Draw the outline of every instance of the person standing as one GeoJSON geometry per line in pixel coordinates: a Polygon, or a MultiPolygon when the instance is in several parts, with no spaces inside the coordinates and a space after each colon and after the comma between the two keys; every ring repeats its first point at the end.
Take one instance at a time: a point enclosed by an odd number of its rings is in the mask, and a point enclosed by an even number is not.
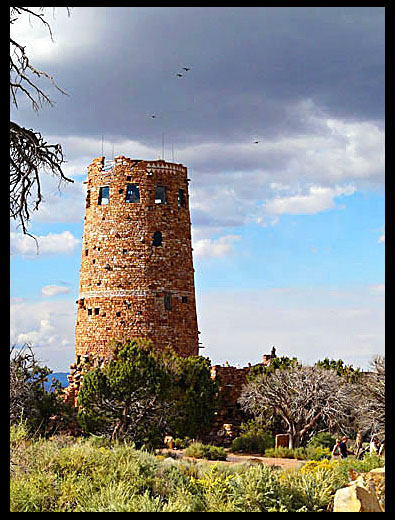
{"type": "Polygon", "coordinates": [[[356,437],[354,449],[354,453],[357,459],[358,459],[360,454],[361,454],[362,448],[362,437],[361,432],[358,432],[356,437]]]}
{"type": "Polygon", "coordinates": [[[349,451],[347,445],[347,443],[349,439],[347,436],[344,436],[339,446],[341,454],[341,458],[343,459],[348,457],[346,456],[353,454],[353,452],[349,451]]]}
{"type": "Polygon", "coordinates": [[[340,447],[341,439],[337,438],[331,454],[333,459],[340,458],[341,458],[341,454],[340,447]]]}

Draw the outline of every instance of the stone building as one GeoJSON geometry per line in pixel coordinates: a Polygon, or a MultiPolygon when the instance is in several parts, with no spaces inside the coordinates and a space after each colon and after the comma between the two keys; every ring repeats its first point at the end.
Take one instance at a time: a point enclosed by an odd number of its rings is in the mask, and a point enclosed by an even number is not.
{"type": "Polygon", "coordinates": [[[161,349],[170,344],[180,356],[198,355],[198,335],[193,268],[187,170],[185,166],[160,160],[153,161],[135,160],[118,155],[112,162],[106,162],[104,157],[95,158],[88,168],[87,190],[80,276],[80,282],[75,341],[76,364],[86,355],[108,357],[110,340],[121,341],[135,336],[150,339],[157,348],[161,349]]]}
{"type": "MultiPolygon", "coordinates": [[[[187,168],[181,164],[170,163],[162,160],[151,161],[139,160],[118,156],[112,161],[105,161],[104,156],[94,159],[88,169],[87,189],[80,278],[75,340],[75,362],[70,365],[69,384],[65,391],[65,399],[77,406],[78,392],[85,373],[96,366],[103,366],[111,351],[111,342],[137,338],[151,339],[155,348],[162,349],[170,344],[179,356],[198,356],[199,347],[192,252],[187,168]]],[[[229,441],[244,418],[237,402],[251,366],[242,368],[230,366],[226,361],[225,366],[213,365],[210,376],[219,383],[220,408],[210,436],[213,441],[227,442],[217,436],[222,433],[229,441]]],[[[274,346],[270,354],[264,354],[261,364],[267,366],[276,355],[274,346]]]]}

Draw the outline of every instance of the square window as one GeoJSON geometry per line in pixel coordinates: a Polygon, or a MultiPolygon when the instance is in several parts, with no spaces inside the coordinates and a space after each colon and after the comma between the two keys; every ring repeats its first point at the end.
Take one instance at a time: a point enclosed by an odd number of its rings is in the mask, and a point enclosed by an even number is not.
{"type": "Polygon", "coordinates": [[[101,205],[105,205],[109,204],[109,186],[104,186],[99,188],[99,197],[98,204],[101,205]]]}
{"type": "Polygon", "coordinates": [[[179,189],[178,192],[178,206],[181,207],[186,207],[185,194],[185,190],[183,189],[179,189]]]}
{"type": "Polygon", "coordinates": [[[171,310],[171,294],[169,293],[165,293],[164,296],[164,305],[166,310],[171,310]]]}
{"type": "Polygon", "coordinates": [[[127,184],[126,198],[126,202],[129,203],[135,203],[140,202],[139,186],[136,184],[127,184]]]}
{"type": "Polygon", "coordinates": [[[167,203],[166,194],[166,187],[162,186],[156,186],[155,197],[155,204],[165,204],[167,203]]]}
{"type": "Polygon", "coordinates": [[[154,235],[153,236],[153,245],[157,247],[162,245],[162,233],[159,231],[155,231],[154,235]]]}

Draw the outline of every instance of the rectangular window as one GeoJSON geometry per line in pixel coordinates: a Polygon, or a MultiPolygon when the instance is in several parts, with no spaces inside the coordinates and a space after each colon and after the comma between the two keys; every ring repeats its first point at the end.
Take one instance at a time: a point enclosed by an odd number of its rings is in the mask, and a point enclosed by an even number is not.
{"type": "Polygon", "coordinates": [[[169,293],[164,293],[164,305],[166,310],[171,310],[171,294],[169,293]]]}
{"type": "Polygon", "coordinates": [[[185,190],[183,189],[179,189],[178,192],[178,206],[181,207],[186,207],[185,194],[185,190]]]}
{"type": "Polygon", "coordinates": [[[101,205],[105,205],[109,204],[109,186],[104,186],[99,188],[99,197],[98,204],[101,205]]]}
{"type": "Polygon", "coordinates": [[[88,314],[89,316],[92,315],[92,308],[88,308],[88,314]]]}
{"type": "Polygon", "coordinates": [[[89,208],[90,206],[90,192],[91,194],[90,190],[87,190],[86,203],[86,208],[89,208]]]}
{"type": "Polygon", "coordinates": [[[165,204],[167,203],[166,194],[166,187],[162,186],[156,186],[155,197],[155,204],[165,204]]]}
{"type": "Polygon", "coordinates": [[[182,296],[182,303],[187,303],[187,297],[186,296],[182,296]]]}
{"type": "Polygon", "coordinates": [[[94,314],[97,315],[99,315],[99,308],[95,308],[94,310],[94,314]]]}
{"type": "Polygon", "coordinates": [[[126,197],[126,202],[129,203],[133,203],[140,202],[139,186],[136,184],[127,184],[126,197]]]}

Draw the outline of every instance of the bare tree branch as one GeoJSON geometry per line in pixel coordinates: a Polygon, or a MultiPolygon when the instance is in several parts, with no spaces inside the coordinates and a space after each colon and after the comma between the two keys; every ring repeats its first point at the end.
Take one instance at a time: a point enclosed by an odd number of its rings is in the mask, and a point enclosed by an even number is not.
{"type": "Polygon", "coordinates": [[[355,407],[353,395],[350,390],[350,384],[345,381],[332,370],[327,370],[316,366],[312,367],[294,366],[288,369],[278,370],[271,374],[262,374],[245,386],[239,401],[243,409],[252,414],[258,419],[266,414],[268,410],[277,413],[283,420],[290,435],[292,448],[299,445],[304,441],[306,435],[315,431],[320,423],[324,423],[330,431],[345,431],[350,421],[350,411],[355,407]]]}
{"type": "MultiPolygon", "coordinates": [[[[30,218],[31,205],[33,200],[33,210],[37,210],[42,200],[40,177],[42,171],[49,172],[55,176],[59,177],[59,184],[64,181],[73,183],[73,180],[65,176],[62,170],[62,166],[65,161],[61,144],[49,144],[45,141],[40,132],[25,128],[12,121],[10,127],[10,217],[18,221],[24,234],[31,235],[27,231],[27,224],[30,218]]],[[[52,99],[37,85],[36,81],[43,77],[51,82],[63,95],[67,93],[57,86],[52,76],[46,72],[36,69],[30,62],[23,45],[10,38],[11,49],[10,60],[10,94],[13,105],[18,109],[18,95],[22,95],[31,102],[33,110],[38,111],[44,102],[53,105],[52,99]],[[33,75],[34,79],[29,74],[33,75]]],[[[10,23],[13,24],[22,14],[37,18],[48,29],[51,40],[53,41],[51,27],[44,17],[44,8],[37,8],[39,11],[33,11],[34,8],[18,7],[12,7],[10,11],[10,23]]],[[[67,8],[69,15],[71,10],[67,8]]]]}

